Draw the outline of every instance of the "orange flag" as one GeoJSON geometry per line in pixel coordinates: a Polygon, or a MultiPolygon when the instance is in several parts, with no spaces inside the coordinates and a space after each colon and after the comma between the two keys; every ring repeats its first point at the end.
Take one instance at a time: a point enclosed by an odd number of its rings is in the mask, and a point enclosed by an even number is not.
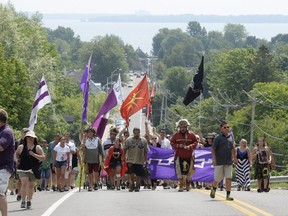
{"type": "Polygon", "coordinates": [[[122,118],[126,120],[127,126],[129,126],[129,117],[131,116],[145,106],[150,102],[148,86],[148,83],[146,75],[145,75],[138,85],[130,93],[122,104],[120,111],[122,118]]]}

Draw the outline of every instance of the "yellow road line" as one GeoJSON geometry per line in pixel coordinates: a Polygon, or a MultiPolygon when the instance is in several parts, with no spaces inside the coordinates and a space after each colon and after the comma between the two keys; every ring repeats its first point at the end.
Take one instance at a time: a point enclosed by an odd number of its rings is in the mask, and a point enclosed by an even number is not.
{"type": "MultiPolygon", "coordinates": [[[[254,213],[257,212],[262,215],[265,216],[273,216],[273,215],[265,211],[258,208],[247,203],[234,198],[234,201],[228,201],[224,203],[226,204],[233,207],[242,212],[245,214],[250,215],[248,216],[256,215],[258,215],[254,213]],[[253,212],[248,210],[247,208],[250,208],[248,209],[253,210],[253,212]],[[233,203],[237,203],[240,205],[235,204],[233,203]]],[[[204,194],[210,195],[210,191],[197,190],[195,191],[200,192],[204,194]]],[[[223,194],[218,192],[216,195],[221,197],[225,200],[222,201],[226,200],[226,195],[223,194]]],[[[220,199],[218,198],[218,200],[222,200],[220,199]]]]}

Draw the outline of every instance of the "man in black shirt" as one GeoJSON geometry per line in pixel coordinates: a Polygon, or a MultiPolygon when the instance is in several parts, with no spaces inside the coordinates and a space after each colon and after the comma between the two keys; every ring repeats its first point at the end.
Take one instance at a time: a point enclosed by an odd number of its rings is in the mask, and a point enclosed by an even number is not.
{"type": "Polygon", "coordinates": [[[216,189],[219,182],[223,180],[225,177],[226,181],[226,190],[227,194],[225,199],[231,201],[235,200],[230,196],[231,189],[232,169],[233,160],[236,165],[237,161],[235,150],[235,147],[233,143],[233,139],[231,135],[230,136],[230,131],[229,127],[226,122],[221,122],[220,127],[221,133],[214,139],[212,147],[212,152],[214,171],[214,182],[213,182],[211,191],[210,196],[211,198],[215,198],[216,189]]]}

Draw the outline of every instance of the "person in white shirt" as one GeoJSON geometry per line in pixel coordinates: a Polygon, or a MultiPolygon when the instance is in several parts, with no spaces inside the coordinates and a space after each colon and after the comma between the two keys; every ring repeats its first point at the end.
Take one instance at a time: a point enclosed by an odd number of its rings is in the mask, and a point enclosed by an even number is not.
{"type": "MultiPolygon", "coordinates": [[[[159,134],[156,133],[156,129],[155,132],[156,136],[157,134],[159,144],[161,145],[161,148],[166,149],[172,149],[172,147],[170,143],[170,140],[166,138],[166,131],[165,129],[161,129],[159,134]]],[[[164,180],[163,183],[163,188],[166,189],[170,189],[170,181],[168,180],[164,180]]]]}
{"type": "Polygon", "coordinates": [[[70,149],[65,143],[65,137],[61,137],[60,139],[60,143],[55,146],[53,150],[53,167],[55,167],[56,174],[57,180],[57,186],[60,192],[63,192],[64,190],[65,178],[65,171],[69,170],[71,168],[70,159],[70,149]]]}
{"type": "MultiPolygon", "coordinates": [[[[75,170],[69,169],[70,170],[66,170],[65,175],[65,185],[64,190],[67,191],[69,190],[69,186],[73,188],[75,175],[75,170]]],[[[69,159],[69,163],[72,167],[72,160],[73,154],[76,154],[76,147],[74,141],[73,142],[70,138],[70,134],[68,133],[66,133],[65,136],[65,145],[67,145],[69,147],[70,151],[69,159]]]]}

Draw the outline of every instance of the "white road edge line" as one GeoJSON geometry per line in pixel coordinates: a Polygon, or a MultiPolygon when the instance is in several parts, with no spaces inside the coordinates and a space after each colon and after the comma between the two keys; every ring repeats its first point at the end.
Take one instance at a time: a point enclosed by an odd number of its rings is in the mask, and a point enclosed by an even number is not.
{"type": "Polygon", "coordinates": [[[63,202],[71,196],[77,191],[80,189],[76,188],[61,198],[57,201],[44,212],[41,216],[50,216],[63,202]]]}

